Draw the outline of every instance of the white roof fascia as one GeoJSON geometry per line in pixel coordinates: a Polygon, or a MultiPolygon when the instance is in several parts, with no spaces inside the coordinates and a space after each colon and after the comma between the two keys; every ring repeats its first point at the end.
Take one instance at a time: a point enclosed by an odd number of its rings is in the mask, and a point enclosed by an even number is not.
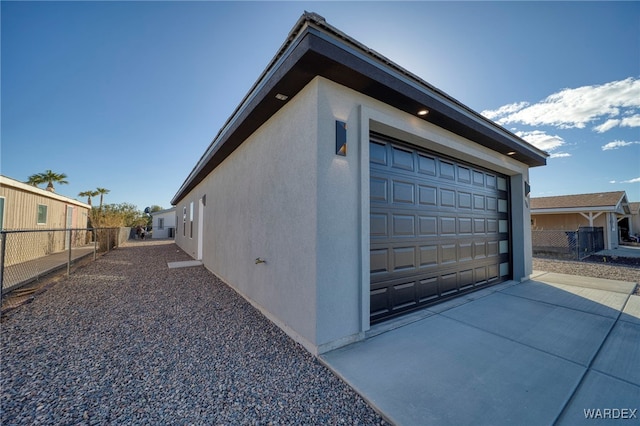
{"type": "Polygon", "coordinates": [[[0,176],[0,184],[1,184],[7,187],[11,187],[35,194],[41,196],[49,198],[69,204],[72,204],[92,210],[90,205],[68,197],[57,194],[53,192],[48,191],[4,176],[0,176]]]}
{"type": "Polygon", "coordinates": [[[561,208],[554,208],[532,209],[530,211],[531,214],[548,214],[571,213],[598,212],[615,212],[616,208],[609,206],[601,206],[599,207],[583,207],[561,208]]]}

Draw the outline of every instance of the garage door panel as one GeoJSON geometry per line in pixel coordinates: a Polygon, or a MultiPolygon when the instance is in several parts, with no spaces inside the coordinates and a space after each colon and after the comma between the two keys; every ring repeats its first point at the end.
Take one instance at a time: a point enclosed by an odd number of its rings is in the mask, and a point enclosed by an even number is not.
{"type": "Polygon", "coordinates": [[[370,255],[370,274],[381,274],[388,273],[390,269],[389,266],[389,262],[388,249],[384,248],[385,249],[375,249],[371,250],[370,255]]]}
{"type": "Polygon", "coordinates": [[[393,305],[394,309],[404,309],[412,307],[417,304],[416,295],[416,290],[415,281],[406,282],[392,286],[392,292],[391,296],[393,300],[393,305]]]}
{"type": "Polygon", "coordinates": [[[432,186],[424,185],[418,185],[418,201],[420,205],[427,206],[437,206],[437,188],[432,186]]]}
{"type": "Polygon", "coordinates": [[[418,294],[418,302],[423,303],[435,300],[437,300],[440,296],[438,288],[438,277],[437,276],[433,277],[429,277],[422,279],[418,280],[418,286],[417,290],[418,294]]]}
{"type": "Polygon", "coordinates": [[[497,210],[497,197],[487,196],[486,199],[486,210],[489,212],[496,212],[497,210]]]}
{"type": "Polygon", "coordinates": [[[438,232],[437,229],[437,217],[433,216],[419,216],[419,236],[429,237],[430,236],[436,236],[438,232]]]}
{"type": "Polygon", "coordinates": [[[481,172],[477,170],[473,170],[473,184],[477,186],[484,186],[485,181],[484,177],[485,177],[484,173],[481,172]]]}
{"type": "Polygon", "coordinates": [[[388,200],[388,191],[387,187],[388,183],[386,179],[373,176],[370,179],[370,198],[371,202],[379,202],[386,203],[388,200]]]}
{"type": "Polygon", "coordinates": [[[498,272],[498,265],[494,264],[491,264],[487,265],[487,275],[488,281],[492,281],[497,279],[499,275],[498,272]]]}
{"type": "Polygon", "coordinates": [[[372,318],[377,317],[381,317],[389,314],[390,310],[388,304],[388,291],[386,287],[378,289],[372,289],[370,295],[370,310],[372,318]]]}
{"type": "Polygon", "coordinates": [[[412,270],[416,269],[416,252],[415,247],[401,247],[397,248],[394,248],[392,252],[393,264],[393,272],[398,272],[412,270]]]}
{"type": "Polygon", "coordinates": [[[480,234],[485,234],[486,232],[486,219],[482,218],[476,218],[474,219],[473,220],[473,233],[477,235],[480,234]]]}
{"type": "Polygon", "coordinates": [[[371,182],[370,238],[371,248],[371,321],[375,322],[418,307],[508,279],[510,273],[509,240],[508,183],[507,178],[477,167],[398,143],[375,139],[371,144],[370,178],[371,182]]]}
{"type": "Polygon", "coordinates": [[[385,238],[389,237],[388,224],[387,214],[381,213],[376,214],[371,214],[370,219],[370,234],[371,238],[385,238]]]}
{"type": "Polygon", "coordinates": [[[369,152],[370,158],[370,162],[385,166],[388,164],[387,159],[387,144],[383,143],[377,143],[372,141],[370,144],[370,148],[369,152]]]}
{"type": "Polygon", "coordinates": [[[487,245],[485,241],[474,241],[473,244],[473,253],[474,259],[482,259],[487,257],[487,245]]]}
{"type": "Polygon", "coordinates": [[[392,147],[392,157],[393,161],[391,166],[398,169],[402,169],[412,171],[414,170],[414,165],[413,152],[396,147],[392,147]]]}
{"type": "Polygon", "coordinates": [[[440,160],[440,178],[448,179],[450,180],[454,180],[455,178],[455,168],[454,164],[446,161],[440,160]]]}
{"type": "Polygon", "coordinates": [[[438,265],[438,245],[424,245],[420,246],[420,250],[419,252],[420,256],[420,260],[419,264],[421,268],[425,268],[434,267],[438,265]]]}
{"type": "Polygon", "coordinates": [[[461,209],[471,209],[472,207],[472,194],[467,192],[461,192],[463,191],[459,192],[458,193],[458,208],[461,209]]]}
{"type": "Polygon", "coordinates": [[[458,166],[457,168],[458,176],[458,182],[465,183],[471,183],[471,169],[467,167],[462,166],[458,166]]]}
{"type": "Polygon", "coordinates": [[[487,173],[486,176],[486,187],[490,189],[496,189],[496,176],[493,175],[489,173],[487,173]]]}
{"type": "Polygon", "coordinates": [[[445,189],[441,189],[440,192],[440,207],[456,207],[456,192],[453,190],[445,189]]]}
{"type": "Polygon", "coordinates": [[[474,260],[473,259],[472,242],[465,242],[463,243],[459,243],[458,248],[458,260],[461,262],[474,260]]]}
{"type": "Polygon", "coordinates": [[[414,237],[416,234],[415,220],[415,216],[411,215],[401,214],[393,214],[392,219],[393,229],[392,233],[393,237],[414,237]]]}
{"type": "Polygon", "coordinates": [[[475,282],[473,274],[473,269],[466,269],[468,270],[463,270],[458,273],[459,285],[459,290],[462,291],[472,289],[474,286],[475,282]]]}
{"type": "Polygon", "coordinates": [[[464,218],[458,218],[458,234],[461,235],[469,235],[473,233],[472,223],[472,219],[470,218],[462,217],[464,218]]]}
{"type": "Polygon", "coordinates": [[[476,267],[474,270],[474,280],[476,284],[477,285],[481,285],[486,283],[487,281],[487,268],[486,266],[482,266],[480,267],[476,267]]]}
{"type": "Polygon", "coordinates": [[[418,154],[418,173],[429,176],[437,176],[437,163],[435,158],[426,155],[418,154]]]}
{"type": "Polygon", "coordinates": [[[498,256],[499,252],[498,249],[499,241],[487,241],[486,245],[487,249],[487,256],[489,257],[493,257],[498,256]]]}
{"type": "Polygon", "coordinates": [[[449,273],[441,276],[439,286],[440,292],[440,296],[443,297],[457,293],[458,291],[457,275],[454,271],[454,273],[449,273]]]}
{"type": "Polygon", "coordinates": [[[440,217],[440,234],[443,235],[455,235],[457,234],[456,229],[456,218],[454,217],[440,217]]]}
{"type": "Polygon", "coordinates": [[[455,244],[443,244],[440,249],[441,253],[441,265],[445,265],[450,264],[457,262],[457,249],[456,251],[457,245],[455,244]]]}
{"type": "Polygon", "coordinates": [[[394,180],[392,183],[392,197],[393,203],[408,204],[414,204],[415,200],[414,191],[414,185],[412,182],[408,182],[399,180],[394,180]]]}

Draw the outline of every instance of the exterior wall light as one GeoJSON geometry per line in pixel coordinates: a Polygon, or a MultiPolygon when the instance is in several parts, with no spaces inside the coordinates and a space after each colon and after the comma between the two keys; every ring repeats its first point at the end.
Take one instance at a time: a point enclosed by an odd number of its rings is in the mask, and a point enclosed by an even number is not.
{"type": "Polygon", "coordinates": [[[428,115],[429,111],[430,110],[424,109],[421,110],[416,113],[420,116],[424,116],[428,115]]]}
{"type": "Polygon", "coordinates": [[[336,121],[336,155],[346,156],[347,152],[347,135],[346,131],[347,127],[346,123],[341,121],[336,121]]]}
{"type": "Polygon", "coordinates": [[[514,151],[509,151],[511,152],[507,152],[508,157],[509,156],[512,156],[516,154],[516,152],[514,151]]]}
{"type": "Polygon", "coordinates": [[[288,98],[288,96],[283,94],[281,94],[279,93],[275,95],[275,98],[282,101],[286,101],[288,98]]]}

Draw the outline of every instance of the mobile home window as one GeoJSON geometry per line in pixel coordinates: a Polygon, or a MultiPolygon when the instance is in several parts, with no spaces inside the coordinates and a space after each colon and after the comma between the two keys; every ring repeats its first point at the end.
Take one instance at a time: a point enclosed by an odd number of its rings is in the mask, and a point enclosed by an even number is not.
{"type": "Polygon", "coordinates": [[[38,205],[37,218],[37,224],[46,224],[47,222],[47,209],[48,209],[46,205],[38,205]]]}
{"type": "Polygon", "coordinates": [[[158,218],[158,229],[164,229],[164,218],[158,218]]]}

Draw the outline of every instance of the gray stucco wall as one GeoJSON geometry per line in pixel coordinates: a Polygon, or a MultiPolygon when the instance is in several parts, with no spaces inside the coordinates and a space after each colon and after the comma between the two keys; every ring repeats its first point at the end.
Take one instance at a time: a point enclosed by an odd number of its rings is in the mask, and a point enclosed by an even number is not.
{"type": "Polygon", "coordinates": [[[320,353],[362,338],[369,327],[369,133],[371,130],[511,176],[513,255],[514,279],[521,280],[531,273],[529,205],[525,204],[523,182],[528,179],[528,169],[525,165],[410,115],[318,76],[249,138],[177,205],[178,220],[176,243],[197,258],[197,229],[193,239],[189,238],[189,203],[194,202],[194,227],[199,223],[199,201],[206,193],[206,204],[202,223],[204,239],[202,257],[204,265],[233,287],[290,335],[313,353],[320,353]],[[346,157],[335,155],[335,120],[347,122],[348,151],[346,157]],[[182,237],[182,208],[187,206],[187,233],[182,237]],[[255,264],[257,257],[264,259],[267,263],[255,264]]]}
{"type": "MultiPolygon", "coordinates": [[[[316,346],[316,317],[317,187],[317,106],[315,85],[310,85],[294,98],[237,149],[188,195],[178,206],[179,217],[183,205],[188,206],[193,200],[197,207],[199,198],[206,194],[203,225],[204,229],[203,264],[254,304],[292,336],[311,350],[316,346]],[[254,263],[257,258],[264,259],[265,263],[254,263]]],[[[191,239],[183,237],[180,225],[176,242],[196,258],[197,238],[191,239]]],[[[198,223],[197,211],[194,221],[198,223]]]]}

